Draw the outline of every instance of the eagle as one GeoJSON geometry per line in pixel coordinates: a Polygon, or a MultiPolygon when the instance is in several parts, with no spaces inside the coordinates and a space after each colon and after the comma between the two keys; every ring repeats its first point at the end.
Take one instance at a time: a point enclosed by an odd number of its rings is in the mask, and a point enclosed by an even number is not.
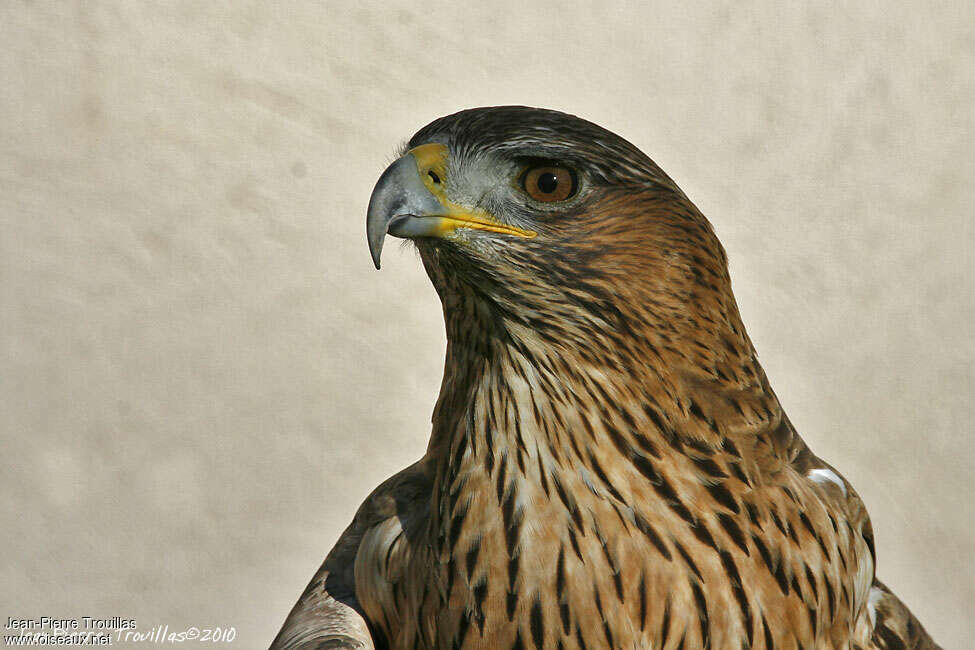
{"type": "Polygon", "coordinates": [[[385,481],[366,499],[290,613],[271,648],[468,649],[545,649],[812,648],[887,649],[937,647],[918,620],[875,576],[875,546],[869,515],[850,482],[808,448],[783,411],[744,328],[731,287],[726,254],[707,219],[659,166],[630,142],[584,119],[552,110],[511,106],[470,109],[439,118],[417,132],[378,180],[367,207],[367,241],[377,270],[386,235],[412,240],[442,303],[447,342],[444,373],[427,451],[419,461],[385,481]]]}

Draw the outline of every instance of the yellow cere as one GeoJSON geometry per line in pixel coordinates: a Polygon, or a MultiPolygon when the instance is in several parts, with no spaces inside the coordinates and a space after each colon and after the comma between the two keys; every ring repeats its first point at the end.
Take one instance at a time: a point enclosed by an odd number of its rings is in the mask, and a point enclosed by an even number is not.
{"type": "Polygon", "coordinates": [[[528,238],[535,237],[536,232],[501,223],[485,210],[461,205],[450,200],[446,194],[448,148],[442,144],[431,143],[418,146],[408,151],[416,160],[418,172],[425,186],[438,200],[445,209],[439,220],[436,235],[443,236],[459,228],[469,228],[528,238]]]}

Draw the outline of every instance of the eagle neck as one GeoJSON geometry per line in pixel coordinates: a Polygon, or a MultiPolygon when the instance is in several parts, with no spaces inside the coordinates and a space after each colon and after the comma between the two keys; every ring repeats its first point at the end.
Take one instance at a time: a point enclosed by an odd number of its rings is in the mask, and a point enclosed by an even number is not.
{"type": "Polygon", "coordinates": [[[565,473],[582,479],[591,492],[612,493],[617,484],[596,488],[602,470],[633,465],[636,456],[737,455],[762,458],[770,467],[792,454],[794,437],[744,330],[734,302],[693,296],[676,305],[650,299],[626,301],[601,293],[591,302],[551,299],[532,306],[508,287],[493,286],[507,276],[501,274],[471,282],[460,265],[445,256],[436,259],[421,247],[427,269],[443,303],[447,341],[445,368],[426,459],[434,469],[435,496],[452,513],[458,499],[476,484],[489,491],[514,477],[538,487],[565,473]],[[547,305],[563,307],[562,313],[547,316],[540,310],[547,305]]]}
{"type": "MultiPolygon", "coordinates": [[[[735,357],[737,376],[723,380],[699,371],[699,364],[688,364],[686,357],[667,353],[665,347],[638,352],[637,357],[587,355],[569,344],[554,344],[539,333],[487,310],[445,313],[448,342],[443,383],[434,415],[428,458],[434,461],[438,496],[456,500],[473,474],[497,482],[500,464],[507,466],[506,473],[540,485],[566,472],[595,478],[609,465],[632,462],[634,454],[724,455],[729,448],[736,454],[783,458],[792,453],[793,432],[753,353],[735,357]]],[[[735,350],[752,350],[742,329],[743,342],[735,350]]],[[[612,492],[609,486],[595,491],[612,492]]]]}

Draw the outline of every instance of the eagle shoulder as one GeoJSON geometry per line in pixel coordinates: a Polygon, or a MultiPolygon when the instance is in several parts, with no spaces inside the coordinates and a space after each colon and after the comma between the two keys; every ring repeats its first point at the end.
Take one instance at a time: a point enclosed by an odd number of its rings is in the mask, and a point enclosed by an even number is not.
{"type": "Polygon", "coordinates": [[[384,639],[374,638],[375,628],[371,624],[366,613],[380,611],[395,617],[396,608],[391,599],[391,584],[395,583],[404,569],[409,546],[409,523],[417,521],[428,505],[429,481],[420,461],[387,479],[367,497],[293,608],[269,650],[310,650],[323,647],[338,650],[380,650],[386,646],[384,639]]]}
{"type": "Polygon", "coordinates": [[[870,593],[867,607],[858,620],[854,634],[855,646],[869,650],[890,650],[894,649],[915,650],[940,650],[940,646],[935,643],[918,620],[897,596],[878,580],[874,580],[870,593]]]}

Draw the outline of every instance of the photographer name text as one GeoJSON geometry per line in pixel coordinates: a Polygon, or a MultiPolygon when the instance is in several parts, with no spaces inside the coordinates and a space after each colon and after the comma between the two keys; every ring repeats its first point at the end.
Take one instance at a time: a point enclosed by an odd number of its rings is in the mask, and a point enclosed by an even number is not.
{"type": "Polygon", "coordinates": [[[155,625],[148,629],[138,629],[136,619],[116,616],[105,618],[86,616],[71,618],[43,616],[35,618],[7,617],[5,629],[13,634],[3,634],[3,646],[53,646],[135,644],[174,644],[207,642],[216,643],[231,643],[236,639],[237,632],[235,627],[199,627],[195,626],[172,628],[167,624],[155,625]]]}
{"type": "Polygon", "coordinates": [[[43,616],[36,618],[20,618],[8,617],[6,624],[6,630],[55,630],[59,631],[82,630],[103,630],[107,631],[130,630],[136,629],[136,620],[119,617],[100,618],[85,616],[78,618],[62,618],[43,616]]]}

